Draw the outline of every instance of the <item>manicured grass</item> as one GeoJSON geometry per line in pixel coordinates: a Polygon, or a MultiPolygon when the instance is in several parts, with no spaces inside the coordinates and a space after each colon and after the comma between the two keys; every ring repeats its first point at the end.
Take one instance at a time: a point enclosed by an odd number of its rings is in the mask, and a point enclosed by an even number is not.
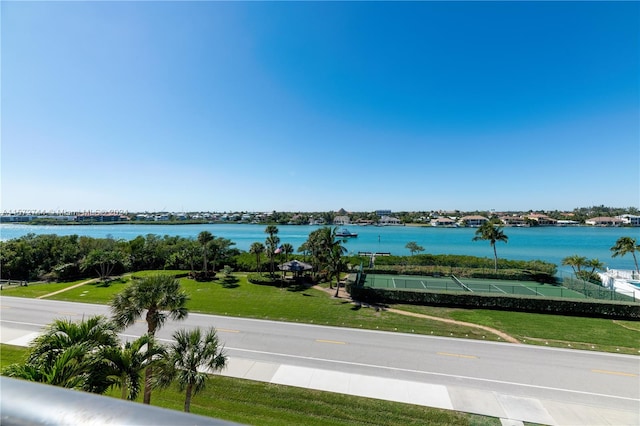
{"type": "Polygon", "coordinates": [[[27,286],[18,286],[14,285],[8,286],[3,286],[2,295],[7,295],[19,297],[35,298],[81,283],[90,279],[83,279],[81,280],[73,281],[69,282],[55,283],[35,282],[31,283],[27,286]]]}
{"type": "MultiPolygon", "coordinates": [[[[206,389],[194,397],[191,406],[192,413],[245,424],[268,425],[357,425],[461,425],[496,426],[500,424],[499,419],[432,408],[292,387],[218,376],[208,379],[206,389]]],[[[184,394],[175,388],[155,390],[152,395],[152,405],[177,410],[183,410],[184,394]]],[[[0,365],[5,366],[15,362],[20,362],[26,352],[26,348],[4,345],[0,345],[0,365]]],[[[119,398],[119,390],[113,388],[107,395],[119,398]]]]}
{"type": "Polygon", "coordinates": [[[403,305],[395,307],[400,309],[489,326],[505,332],[525,343],[551,346],[633,354],[638,355],[640,351],[640,322],[604,319],[528,313],[487,310],[454,309],[403,305]]]}
{"type": "Polygon", "coordinates": [[[0,344],[0,371],[9,365],[16,363],[22,363],[26,357],[27,349],[26,347],[16,346],[4,344],[0,344]]]}

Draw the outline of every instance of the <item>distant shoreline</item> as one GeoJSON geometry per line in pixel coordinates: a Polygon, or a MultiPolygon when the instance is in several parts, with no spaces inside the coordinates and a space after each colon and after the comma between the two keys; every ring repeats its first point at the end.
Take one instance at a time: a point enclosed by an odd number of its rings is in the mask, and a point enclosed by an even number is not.
{"type": "MultiPolygon", "coordinates": [[[[242,225],[265,226],[269,225],[284,226],[311,226],[308,224],[294,224],[288,223],[284,224],[273,222],[262,222],[258,223],[242,222],[218,221],[120,221],[90,222],[60,221],[42,222],[38,221],[30,222],[19,222],[0,222],[0,225],[37,226],[99,226],[111,225],[115,226],[130,225],[166,226],[197,225],[242,225]]],[[[358,227],[393,228],[400,227],[431,228],[446,229],[469,228],[477,228],[473,226],[434,226],[430,224],[422,223],[409,223],[397,225],[362,225],[353,223],[345,225],[311,225],[320,227],[324,226],[337,227],[358,227]]],[[[504,228],[564,228],[568,227],[575,228],[579,227],[592,228],[638,228],[639,226],[627,224],[623,224],[615,226],[581,224],[563,225],[542,225],[528,226],[499,224],[504,228]]]]}

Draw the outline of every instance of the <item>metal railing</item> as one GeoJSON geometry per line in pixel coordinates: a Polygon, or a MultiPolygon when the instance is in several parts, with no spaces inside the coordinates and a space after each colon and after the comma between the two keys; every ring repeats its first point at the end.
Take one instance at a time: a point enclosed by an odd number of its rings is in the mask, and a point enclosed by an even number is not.
{"type": "Polygon", "coordinates": [[[0,425],[5,426],[46,425],[133,425],[167,425],[176,426],[185,425],[230,426],[238,424],[221,420],[142,404],[94,394],[48,385],[5,377],[0,377],[0,425]]]}

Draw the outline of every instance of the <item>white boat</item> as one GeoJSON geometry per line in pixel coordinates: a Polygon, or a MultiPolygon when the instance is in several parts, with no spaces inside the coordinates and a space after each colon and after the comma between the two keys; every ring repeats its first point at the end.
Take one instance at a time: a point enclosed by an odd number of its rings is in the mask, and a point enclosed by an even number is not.
{"type": "Polygon", "coordinates": [[[336,236],[339,237],[345,237],[349,238],[353,237],[357,237],[359,235],[356,233],[354,233],[350,231],[346,228],[343,228],[336,232],[336,236]]]}

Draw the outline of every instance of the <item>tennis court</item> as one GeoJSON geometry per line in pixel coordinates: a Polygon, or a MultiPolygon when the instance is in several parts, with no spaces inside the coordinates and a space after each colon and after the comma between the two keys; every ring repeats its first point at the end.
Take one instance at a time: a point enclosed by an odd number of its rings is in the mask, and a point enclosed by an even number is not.
{"type": "Polygon", "coordinates": [[[529,296],[579,298],[585,298],[584,294],[561,286],[557,286],[529,281],[497,280],[472,278],[460,278],[453,276],[443,276],[437,277],[429,276],[395,275],[367,274],[364,284],[365,287],[378,288],[404,289],[430,291],[465,291],[469,292],[529,296]]]}

